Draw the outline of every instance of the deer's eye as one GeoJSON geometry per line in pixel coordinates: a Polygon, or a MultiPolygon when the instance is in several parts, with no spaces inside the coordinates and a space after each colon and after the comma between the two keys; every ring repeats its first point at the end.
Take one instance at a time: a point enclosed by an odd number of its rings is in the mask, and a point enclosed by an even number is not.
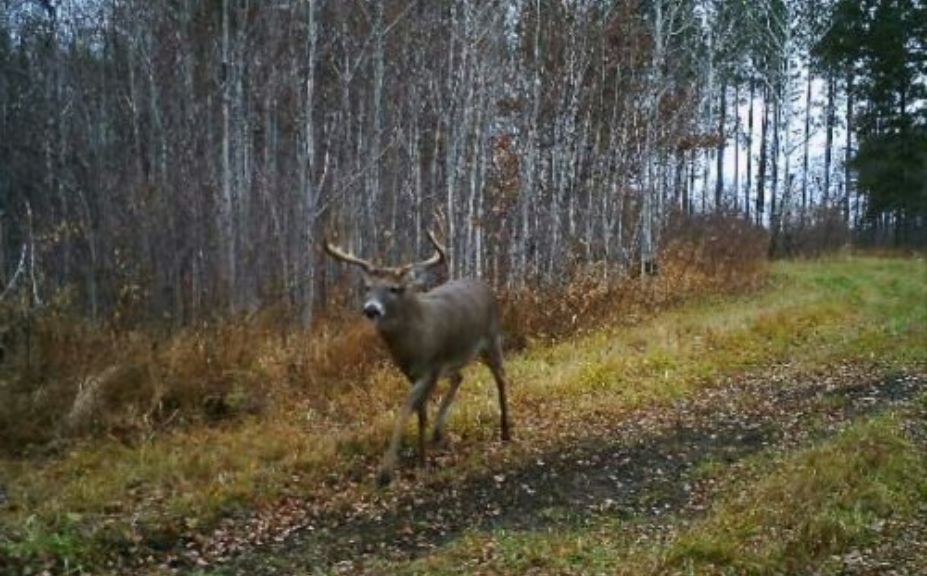
{"type": "Polygon", "coordinates": [[[389,289],[391,293],[395,294],[399,294],[403,292],[403,287],[399,286],[391,286],[389,289]]]}

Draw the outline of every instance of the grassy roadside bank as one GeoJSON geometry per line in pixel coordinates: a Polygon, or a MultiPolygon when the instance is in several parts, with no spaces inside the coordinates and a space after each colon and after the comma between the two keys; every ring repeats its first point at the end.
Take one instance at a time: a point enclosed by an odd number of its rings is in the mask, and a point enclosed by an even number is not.
{"type": "MultiPolygon", "coordinates": [[[[442,456],[441,469],[421,473],[394,488],[398,493],[421,481],[439,481],[486,469],[494,463],[529,458],[534,451],[578,440],[599,423],[615,420],[634,408],[672,401],[708,385],[722,376],[785,360],[812,368],[843,358],[879,364],[886,371],[927,362],[927,267],[922,259],[847,258],[818,262],[781,262],[774,265],[772,282],[762,292],[732,299],[710,299],[665,312],[631,327],[609,328],[551,345],[535,345],[509,359],[517,443],[506,448],[495,443],[496,409],[490,377],[482,367],[470,371],[450,421],[451,453],[442,456]]],[[[266,506],[288,496],[345,505],[371,496],[371,471],[382,448],[405,384],[392,370],[384,370],[340,393],[325,417],[306,405],[297,404],[226,426],[180,431],[133,445],[115,441],[93,441],[48,462],[10,460],[0,461],[0,480],[9,493],[10,504],[0,511],[0,556],[94,568],[110,553],[146,554],[173,543],[181,535],[198,533],[223,516],[266,506]]]]}

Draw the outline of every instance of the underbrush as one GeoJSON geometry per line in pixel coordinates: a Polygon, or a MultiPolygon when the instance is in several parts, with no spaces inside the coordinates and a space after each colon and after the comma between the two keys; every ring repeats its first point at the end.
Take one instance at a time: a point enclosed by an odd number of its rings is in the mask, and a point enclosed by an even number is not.
{"type": "Polygon", "coordinates": [[[686,225],[671,224],[662,242],[661,255],[644,276],[639,275],[639,263],[632,264],[629,274],[608,276],[601,267],[591,266],[574,273],[572,281],[561,287],[503,293],[501,299],[504,312],[504,332],[511,348],[521,348],[531,339],[555,340],[606,326],[635,324],[645,316],[700,296],[742,293],[757,289],[765,282],[768,270],[766,255],[768,240],[766,232],[733,215],[707,215],[703,216],[678,216],[687,219],[686,225]]]}
{"type": "Polygon", "coordinates": [[[851,229],[845,221],[841,208],[820,206],[808,212],[796,215],[790,214],[781,221],[771,249],[772,254],[779,257],[796,257],[813,258],[836,252],[850,245],[853,234],[851,229]]]}
{"type": "Polygon", "coordinates": [[[33,321],[30,350],[17,359],[17,365],[0,373],[0,450],[12,455],[45,449],[56,451],[71,440],[91,436],[109,436],[134,441],[176,426],[217,423],[238,417],[262,413],[272,404],[297,399],[319,404],[340,384],[364,380],[385,357],[371,327],[359,322],[340,326],[324,325],[314,331],[286,334],[256,318],[209,328],[184,330],[165,339],[144,331],[108,331],[65,316],[48,315],[33,321]]]}
{"type": "MultiPolygon", "coordinates": [[[[0,454],[58,453],[76,438],[107,436],[134,443],[165,430],[182,426],[217,423],[266,412],[274,406],[300,404],[317,414],[329,415],[346,390],[356,394],[388,360],[372,326],[342,308],[331,311],[308,331],[287,328],[288,311],[273,308],[251,316],[210,326],[191,327],[169,335],[149,330],[107,328],[76,318],[53,306],[26,318],[17,318],[12,309],[0,310],[0,325],[11,344],[0,367],[0,454]]],[[[571,281],[557,286],[500,291],[505,343],[510,350],[522,348],[531,340],[560,338],[606,325],[634,323],[647,314],[702,295],[741,292],[759,287],[765,279],[765,233],[734,217],[693,218],[685,227],[685,235],[666,237],[661,255],[659,274],[642,278],[612,275],[610,280],[596,271],[578,270],[571,281]]]]}

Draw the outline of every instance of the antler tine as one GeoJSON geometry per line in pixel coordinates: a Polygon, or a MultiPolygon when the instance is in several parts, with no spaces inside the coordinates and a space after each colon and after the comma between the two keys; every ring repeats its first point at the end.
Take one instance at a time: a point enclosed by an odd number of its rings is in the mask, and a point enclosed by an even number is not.
{"type": "Polygon", "coordinates": [[[373,265],[369,261],[364,260],[344,251],[333,245],[326,239],[323,243],[324,249],[328,254],[334,258],[349,264],[357,265],[369,272],[373,269],[373,265]]]}
{"type": "Polygon", "coordinates": [[[423,261],[404,265],[396,269],[401,273],[406,273],[414,269],[422,270],[426,270],[447,261],[447,256],[445,247],[439,243],[431,230],[427,230],[427,235],[430,241],[436,250],[435,254],[429,258],[423,261]]]}
{"type": "Polygon", "coordinates": [[[419,266],[426,269],[437,265],[447,261],[447,256],[446,249],[442,244],[438,242],[432,230],[427,230],[427,236],[437,252],[432,257],[420,263],[419,266]]]}

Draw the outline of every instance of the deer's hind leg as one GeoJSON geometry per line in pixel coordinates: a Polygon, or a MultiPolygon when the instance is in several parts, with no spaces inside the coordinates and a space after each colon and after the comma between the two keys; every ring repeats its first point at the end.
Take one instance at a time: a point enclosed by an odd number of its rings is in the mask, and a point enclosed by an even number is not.
{"type": "Polygon", "coordinates": [[[506,387],[507,383],[502,354],[501,342],[497,339],[493,346],[484,354],[483,359],[490,369],[493,375],[497,388],[500,406],[501,428],[501,437],[503,441],[509,441],[511,438],[511,427],[508,414],[506,387]]]}
{"type": "Polygon", "coordinates": [[[439,444],[443,438],[443,431],[447,415],[450,407],[456,395],[458,389],[462,381],[462,376],[458,371],[450,376],[450,387],[442,399],[437,416],[435,427],[433,432],[432,441],[435,444],[439,444]]]}

